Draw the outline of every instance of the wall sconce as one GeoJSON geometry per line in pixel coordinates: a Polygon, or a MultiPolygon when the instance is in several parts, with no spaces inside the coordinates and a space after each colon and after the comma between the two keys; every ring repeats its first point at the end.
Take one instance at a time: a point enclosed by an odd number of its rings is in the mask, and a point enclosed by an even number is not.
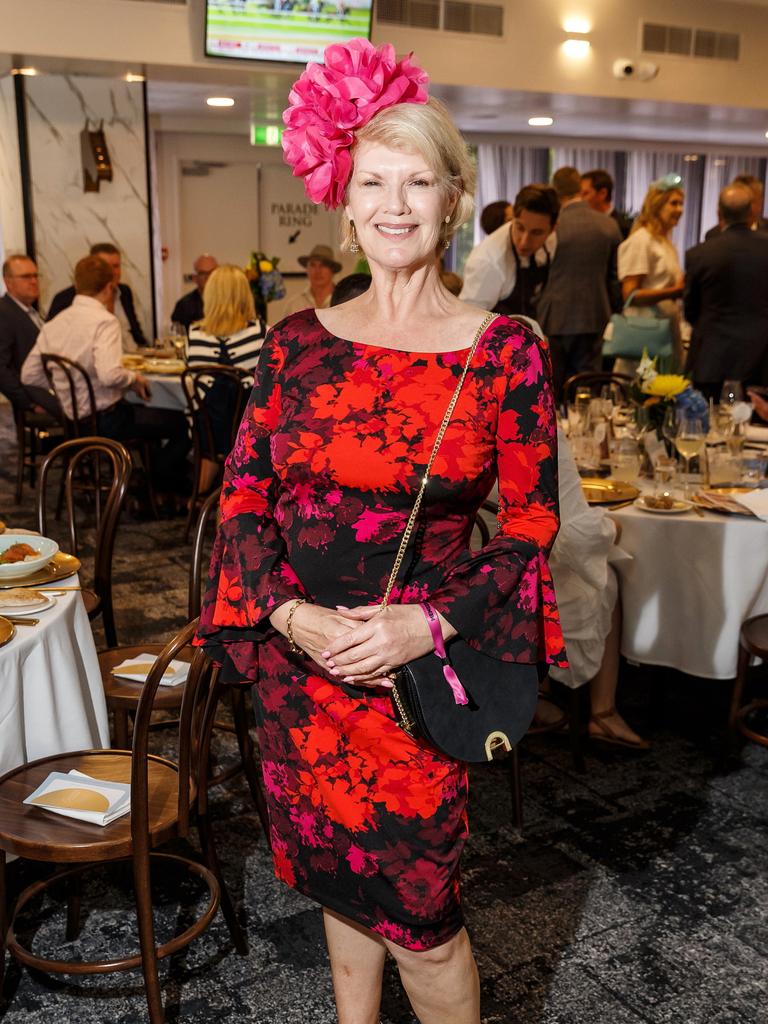
{"type": "Polygon", "coordinates": [[[81,133],[81,156],[83,171],[84,192],[98,192],[102,181],[112,181],[113,175],[112,166],[103,129],[103,119],[99,124],[98,129],[90,130],[90,122],[87,118],[85,126],[81,133]]]}
{"type": "Polygon", "coordinates": [[[586,57],[590,53],[591,44],[589,40],[581,38],[568,38],[562,44],[563,53],[570,58],[579,59],[586,57]]]}

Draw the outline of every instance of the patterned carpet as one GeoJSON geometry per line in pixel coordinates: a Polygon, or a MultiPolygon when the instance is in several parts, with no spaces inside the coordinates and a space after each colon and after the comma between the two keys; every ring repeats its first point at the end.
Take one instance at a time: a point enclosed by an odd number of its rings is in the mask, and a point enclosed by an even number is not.
{"type": "MultiPolygon", "coordinates": [[[[718,764],[718,738],[727,706],[727,686],[670,672],[623,666],[619,701],[633,725],[653,741],[650,753],[640,756],[588,746],[584,775],[574,771],[565,740],[550,735],[526,739],[522,752],[526,824],[521,834],[511,826],[507,775],[497,767],[473,771],[470,817],[472,834],[463,864],[465,907],[483,983],[483,1024],[765,1024],[768,1013],[768,751],[749,746],[727,771],[718,764]]],[[[247,929],[250,947],[246,958],[236,955],[220,914],[201,939],[161,966],[168,1020],[202,1024],[216,1018],[231,1024],[330,1024],[336,1019],[318,908],[275,881],[246,786],[236,781],[214,792],[215,825],[226,877],[247,929]]],[[[182,541],[183,520],[141,523],[125,517],[120,527],[114,569],[117,622],[121,642],[163,639],[184,621],[189,548],[182,541]]],[[[146,1019],[140,974],[81,978],[34,975],[8,962],[0,1019],[8,1024],[133,1024],[146,1019]]],[[[24,927],[36,950],[102,955],[137,944],[126,876],[97,872],[90,878],[85,895],[86,918],[80,939],[69,947],[63,942],[64,916],[55,903],[35,906],[24,927]]],[[[163,939],[182,927],[201,892],[189,882],[180,894],[175,879],[157,878],[158,932],[163,939]]],[[[14,508],[11,480],[15,459],[8,422],[0,408],[0,519],[23,526],[34,523],[29,489],[21,509],[14,508]]],[[[413,1024],[394,970],[387,971],[382,1024],[413,1024]]],[[[18,863],[10,869],[14,888],[33,871],[18,863]]],[[[757,669],[754,685],[768,687],[766,669],[757,669]]]]}

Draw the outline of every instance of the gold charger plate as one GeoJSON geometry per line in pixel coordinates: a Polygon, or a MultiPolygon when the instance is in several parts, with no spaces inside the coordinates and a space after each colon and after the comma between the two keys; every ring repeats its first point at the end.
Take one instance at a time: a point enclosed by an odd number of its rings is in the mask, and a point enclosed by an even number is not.
{"type": "Polygon", "coordinates": [[[16,631],[16,627],[7,619],[1,616],[0,617],[0,646],[2,646],[9,642],[15,635],[16,631]]]}
{"type": "Polygon", "coordinates": [[[180,376],[186,368],[186,364],[180,360],[159,360],[147,358],[144,364],[144,368],[145,372],[153,375],[170,376],[180,376]]]}
{"type": "Polygon", "coordinates": [[[28,576],[18,577],[0,582],[0,589],[8,589],[15,587],[39,586],[49,583],[55,583],[75,575],[81,569],[81,562],[77,557],[59,551],[46,566],[28,576]]]}
{"type": "Polygon", "coordinates": [[[124,368],[130,369],[139,372],[143,371],[145,367],[144,356],[128,355],[122,357],[121,362],[124,368]]]}
{"type": "Polygon", "coordinates": [[[589,504],[610,504],[633,500],[640,495],[640,490],[635,486],[627,482],[610,479],[583,477],[580,482],[585,498],[589,504]]]}

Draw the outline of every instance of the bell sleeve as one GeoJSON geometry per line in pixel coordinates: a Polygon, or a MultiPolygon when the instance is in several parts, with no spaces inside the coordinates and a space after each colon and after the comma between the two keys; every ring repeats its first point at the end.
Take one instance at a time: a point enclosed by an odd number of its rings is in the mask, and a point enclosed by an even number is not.
{"type": "Polygon", "coordinates": [[[203,597],[196,641],[223,669],[223,682],[254,682],[258,673],[258,644],[273,631],[268,616],[285,601],[306,596],[304,589],[286,557],[286,549],[275,516],[277,481],[271,457],[271,438],[281,414],[281,394],[280,373],[285,355],[273,336],[265,344],[249,402],[243,417],[234,447],[226,462],[220,504],[220,522],[213,549],[209,573],[203,597]]]}
{"type": "Polygon", "coordinates": [[[498,534],[478,551],[467,551],[449,568],[441,584],[429,597],[433,605],[471,646],[502,661],[567,665],[548,556],[559,526],[557,464],[556,413],[551,387],[551,372],[548,351],[544,343],[527,327],[500,318],[490,341],[499,340],[498,333],[505,330],[509,336],[502,348],[500,372],[493,383],[497,400],[496,456],[499,491],[498,534]]]}

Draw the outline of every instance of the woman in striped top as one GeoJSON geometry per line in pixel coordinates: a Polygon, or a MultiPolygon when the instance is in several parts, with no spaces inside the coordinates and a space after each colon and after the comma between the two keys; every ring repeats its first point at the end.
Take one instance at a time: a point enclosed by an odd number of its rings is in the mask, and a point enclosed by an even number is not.
{"type": "MultiPolygon", "coordinates": [[[[209,278],[203,294],[204,317],[200,322],[192,325],[189,332],[187,362],[193,369],[208,364],[226,365],[253,372],[258,362],[267,327],[256,316],[250,285],[243,271],[234,265],[225,264],[216,268],[209,278]]],[[[201,470],[200,489],[203,494],[213,485],[219,470],[221,457],[229,453],[232,435],[231,410],[234,406],[232,391],[233,384],[229,379],[200,380],[206,390],[205,403],[213,434],[214,451],[203,451],[201,470]]],[[[207,448],[206,432],[196,425],[207,448]]]]}

